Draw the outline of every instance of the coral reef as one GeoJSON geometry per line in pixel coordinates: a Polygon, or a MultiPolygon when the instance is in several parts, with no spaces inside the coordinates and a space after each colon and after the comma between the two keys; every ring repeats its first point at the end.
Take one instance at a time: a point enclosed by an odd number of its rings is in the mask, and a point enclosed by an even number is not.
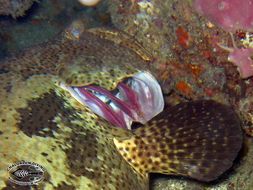
{"type": "Polygon", "coordinates": [[[225,87],[224,82],[226,79],[225,72],[230,71],[234,74],[236,74],[234,67],[227,61],[225,55],[216,44],[220,39],[228,38],[225,33],[216,28],[209,28],[209,26],[199,22],[199,17],[192,8],[189,0],[183,3],[175,0],[157,1],[141,1],[135,2],[136,12],[130,12],[126,11],[132,5],[123,1],[116,3],[112,0],[110,8],[113,23],[121,29],[135,36],[138,40],[142,42],[144,46],[150,50],[154,56],[156,61],[155,64],[164,88],[165,92],[173,92],[187,99],[198,99],[202,97],[210,97],[222,101],[226,100],[223,92],[225,87]],[[123,7],[125,11],[122,11],[123,7]]]}
{"type": "Polygon", "coordinates": [[[25,15],[25,13],[32,5],[36,0],[0,0],[0,15],[10,15],[15,18],[21,16],[25,15]]]}

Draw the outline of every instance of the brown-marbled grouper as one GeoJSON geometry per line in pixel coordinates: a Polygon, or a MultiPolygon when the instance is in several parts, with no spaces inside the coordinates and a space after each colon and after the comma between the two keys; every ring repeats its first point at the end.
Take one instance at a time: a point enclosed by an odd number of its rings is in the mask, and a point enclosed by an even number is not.
{"type": "Polygon", "coordinates": [[[242,134],[238,117],[230,107],[210,100],[204,100],[182,103],[170,108],[163,110],[164,105],[162,92],[158,83],[155,79],[155,73],[152,67],[152,57],[140,44],[124,33],[115,30],[97,29],[83,30],[82,25],[77,22],[65,31],[63,35],[55,40],[33,47],[4,60],[0,64],[0,189],[20,188],[20,186],[9,181],[9,174],[5,169],[10,165],[22,160],[34,162],[43,166],[46,170],[45,179],[38,184],[37,188],[44,189],[77,189],[142,190],[149,189],[149,173],[160,173],[190,177],[202,181],[210,181],[215,179],[232,166],[234,160],[242,144],[242,134]],[[132,121],[142,122],[143,126],[134,130],[130,130],[132,121]]]}

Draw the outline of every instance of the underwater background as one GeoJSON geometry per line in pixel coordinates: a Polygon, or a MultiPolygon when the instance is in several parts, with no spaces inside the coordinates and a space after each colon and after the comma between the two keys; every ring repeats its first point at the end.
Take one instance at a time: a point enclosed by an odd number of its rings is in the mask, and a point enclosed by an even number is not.
{"type": "MultiPolygon", "coordinates": [[[[159,78],[167,105],[173,105],[190,100],[209,99],[222,103],[231,105],[240,117],[244,134],[244,140],[243,147],[232,168],[218,179],[209,183],[198,182],[187,178],[152,174],[150,186],[152,190],[249,190],[253,190],[253,77],[253,72],[247,64],[252,64],[253,33],[250,29],[226,27],[217,17],[213,18],[208,11],[207,16],[199,11],[195,1],[187,0],[103,0],[95,6],[87,7],[74,0],[13,1],[20,6],[15,8],[6,5],[12,0],[0,0],[0,63],[7,57],[34,46],[54,39],[74,21],[81,20],[85,23],[85,28],[103,27],[114,28],[124,31],[136,39],[152,54],[154,66],[157,70],[159,78]],[[241,48],[248,49],[250,53],[240,52],[241,48]],[[236,49],[240,53],[234,52],[236,49]]],[[[240,11],[232,18],[241,20],[238,15],[245,16],[238,7],[240,11]]],[[[214,11],[216,15],[220,14],[214,11]]]]}

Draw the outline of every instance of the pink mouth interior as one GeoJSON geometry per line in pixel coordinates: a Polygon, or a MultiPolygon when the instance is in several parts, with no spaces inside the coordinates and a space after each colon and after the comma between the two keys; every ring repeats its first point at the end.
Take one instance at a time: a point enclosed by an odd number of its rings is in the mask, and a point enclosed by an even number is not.
{"type": "Polygon", "coordinates": [[[134,121],[142,123],[146,122],[159,113],[163,110],[164,105],[162,93],[159,85],[155,79],[149,73],[143,72],[129,79],[130,83],[120,82],[117,86],[115,90],[111,91],[108,90],[96,85],[91,85],[80,87],[67,87],[67,88],[73,96],[83,104],[89,107],[93,112],[102,117],[117,127],[131,129],[131,123],[134,121]]]}

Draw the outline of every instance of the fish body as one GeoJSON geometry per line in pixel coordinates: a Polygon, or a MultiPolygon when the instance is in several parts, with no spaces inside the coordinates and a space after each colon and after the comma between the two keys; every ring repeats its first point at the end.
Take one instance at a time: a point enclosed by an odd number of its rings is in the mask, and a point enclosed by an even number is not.
{"type": "Polygon", "coordinates": [[[236,115],[229,107],[210,101],[201,101],[193,103],[183,103],[171,109],[167,109],[150,121],[145,121],[157,114],[163,107],[163,102],[154,98],[150,98],[147,94],[160,98],[159,88],[148,73],[153,71],[150,65],[152,57],[135,41],[126,34],[113,30],[92,29],[88,31],[82,31],[72,36],[68,28],[61,38],[28,49],[23,52],[6,59],[0,65],[0,189],[19,188],[19,186],[10,182],[6,170],[8,166],[21,160],[32,161],[44,167],[46,172],[44,181],[38,184],[39,189],[103,189],[144,190],[149,189],[149,173],[153,172],[185,176],[204,181],[213,180],[230,167],[242,144],[242,138],[239,120],[236,115]],[[129,123],[136,120],[147,124],[135,130],[126,129],[129,123]],[[143,109],[157,109],[154,113],[145,114],[143,109]],[[137,91],[143,91],[145,99],[140,103],[141,96],[137,91]],[[143,107],[139,104],[149,105],[143,107]]]}

